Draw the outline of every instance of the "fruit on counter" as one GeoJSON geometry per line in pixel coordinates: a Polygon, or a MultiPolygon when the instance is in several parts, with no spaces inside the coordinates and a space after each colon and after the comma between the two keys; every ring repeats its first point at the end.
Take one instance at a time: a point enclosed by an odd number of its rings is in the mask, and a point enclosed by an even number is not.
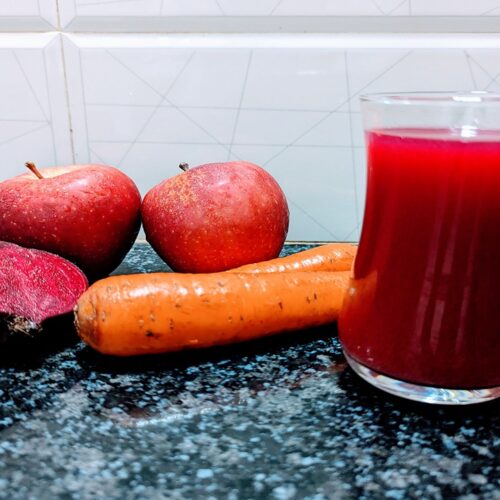
{"type": "Polygon", "coordinates": [[[183,172],[158,184],[147,193],[142,203],[142,216],[146,238],[155,250],[174,271],[204,273],[222,271],[246,264],[272,259],[278,256],[288,232],[289,212],[285,195],[274,178],[262,168],[252,163],[240,161],[208,164],[189,169],[185,163],[180,165],[183,172]]]}
{"type": "Polygon", "coordinates": [[[287,256],[253,264],[244,265],[226,272],[264,273],[301,271],[305,272],[322,271],[347,271],[351,269],[358,246],[347,243],[331,243],[322,245],[287,256]]]}
{"type": "Polygon", "coordinates": [[[0,242],[0,341],[4,341],[10,336],[23,333],[29,335],[39,332],[45,320],[71,312],[77,300],[88,287],[88,282],[83,272],[76,266],[60,256],[39,250],[29,249],[8,242],[0,242]]]}
{"type": "Polygon", "coordinates": [[[0,183],[0,240],[12,242],[27,247],[41,249],[61,255],[78,265],[92,280],[105,276],[118,266],[134,242],[140,227],[140,193],[132,180],[118,169],[103,165],[78,165],[37,169],[33,163],[25,164],[32,171],[0,183]]]}
{"type": "Polygon", "coordinates": [[[278,333],[325,324],[337,320],[349,279],[349,272],[300,272],[256,274],[219,272],[207,274],[160,273],[145,275],[126,275],[109,277],[93,284],[80,298],[75,309],[75,323],[80,337],[89,345],[101,353],[118,356],[126,356],[163,353],[188,349],[194,349],[245,341],[278,333]]]}

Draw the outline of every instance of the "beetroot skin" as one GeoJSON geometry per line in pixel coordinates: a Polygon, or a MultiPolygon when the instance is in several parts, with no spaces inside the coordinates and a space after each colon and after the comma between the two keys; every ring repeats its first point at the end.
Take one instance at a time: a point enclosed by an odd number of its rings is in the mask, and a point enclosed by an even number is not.
{"type": "Polygon", "coordinates": [[[79,268],[62,257],[40,250],[29,249],[10,243],[0,242],[0,340],[4,340],[9,334],[20,333],[31,334],[41,330],[42,324],[47,319],[71,312],[78,299],[88,286],[87,278],[79,268]]]}

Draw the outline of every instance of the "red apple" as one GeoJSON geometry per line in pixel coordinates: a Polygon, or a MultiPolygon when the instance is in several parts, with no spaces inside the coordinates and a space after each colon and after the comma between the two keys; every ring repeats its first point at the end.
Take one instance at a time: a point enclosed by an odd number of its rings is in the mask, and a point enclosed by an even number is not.
{"type": "Polygon", "coordinates": [[[188,170],[186,165],[180,165],[184,172],[162,182],[150,190],[144,198],[142,206],[142,218],[147,239],[155,250],[173,270],[184,272],[213,272],[225,270],[246,264],[274,258],[279,255],[288,231],[289,211],[285,195],[273,177],[257,165],[242,161],[234,162],[205,164],[188,170]]]}
{"type": "Polygon", "coordinates": [[[118,266],[134,242],[140,226],[140,193],[132,180],[116,168],[103,165],[77,165],[42,169],[38,171],[33,164],[26,164],[32,172],[18,176],[0,183],[0,239],[27,247],[40,249],[58,254],[75,263],[92,280],[105,276],[118,266]]]}

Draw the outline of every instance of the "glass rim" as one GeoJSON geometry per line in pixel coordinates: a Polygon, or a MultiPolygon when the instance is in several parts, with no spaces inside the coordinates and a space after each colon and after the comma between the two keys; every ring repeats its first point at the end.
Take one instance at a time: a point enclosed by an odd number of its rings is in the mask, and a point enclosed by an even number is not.
{"type": "Polygon", "coordinates": [[[416,91],[414,92],[388,92],[364,94],[360,96],[360,101],[364,103],[403,105],[434,105],[438,104],[445,105],[480,105],[489,104],[500,105],[500,93],[485,91],[416,91]]]}

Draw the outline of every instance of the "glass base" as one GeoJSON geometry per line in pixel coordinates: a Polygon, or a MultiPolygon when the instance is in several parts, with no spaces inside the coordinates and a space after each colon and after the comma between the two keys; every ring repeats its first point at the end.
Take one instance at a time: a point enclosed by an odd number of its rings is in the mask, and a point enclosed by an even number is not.
{"type": "Polygon", "coordinates": [[[344,351],[344,354],[349,365],[359,376],[372,385],[384,391],[397,396],[411,400],[432,404],[447,405],[467,405],[490,401],[500,397],[500,387],[496,387],[481,389],[455,389],[441,388],[430,386],[419,385],[395,379],[379,373],[357,362],[344,351]]]}

